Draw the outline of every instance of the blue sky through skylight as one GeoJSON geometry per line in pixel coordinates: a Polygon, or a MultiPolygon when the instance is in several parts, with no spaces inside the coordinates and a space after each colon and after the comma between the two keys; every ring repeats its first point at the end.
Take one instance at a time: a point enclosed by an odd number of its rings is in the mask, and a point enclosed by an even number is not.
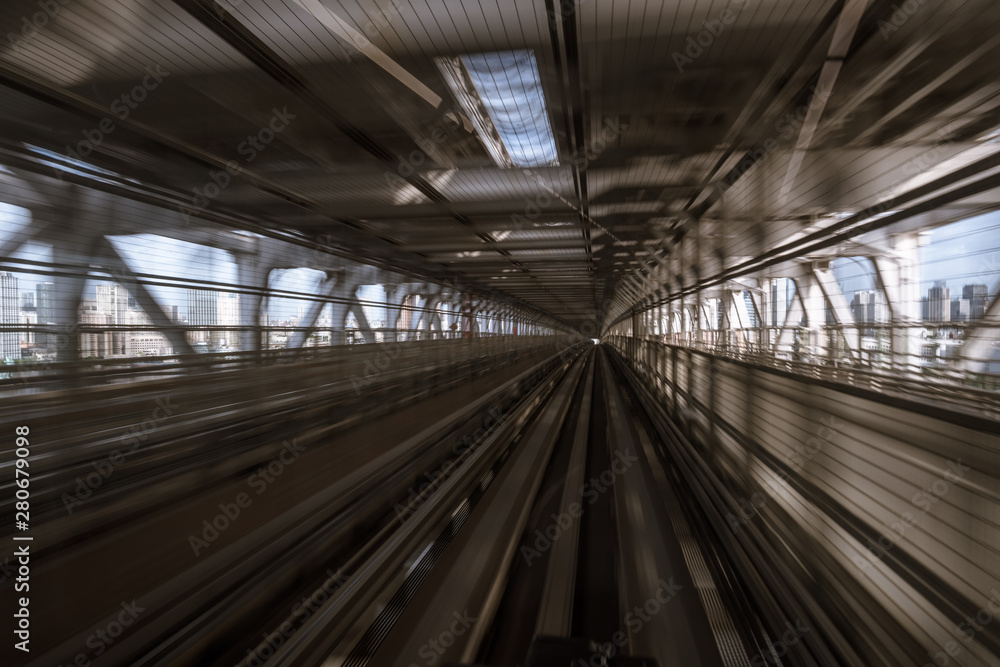
{"type": "Polygon", "coordinates": [[[557,151],[541,85],[539,73],[534,54],[527,50],[468,55],[461,57],[482,101],[515,166],[528,167],[549,165],[557,163],[557,151]]]}

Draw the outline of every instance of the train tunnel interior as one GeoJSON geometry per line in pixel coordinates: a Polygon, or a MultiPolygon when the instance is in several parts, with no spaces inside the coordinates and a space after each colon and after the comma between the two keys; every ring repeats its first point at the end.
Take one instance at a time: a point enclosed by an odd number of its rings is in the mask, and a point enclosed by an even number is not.
{"type": "Polygon", "coordinates": [[[978,0],[7,0],[0,4],[0,599],[0,664],[37,666],[448,667],[986,667],[1000,665],[1000,63],[1000,3],[978,0]]]}

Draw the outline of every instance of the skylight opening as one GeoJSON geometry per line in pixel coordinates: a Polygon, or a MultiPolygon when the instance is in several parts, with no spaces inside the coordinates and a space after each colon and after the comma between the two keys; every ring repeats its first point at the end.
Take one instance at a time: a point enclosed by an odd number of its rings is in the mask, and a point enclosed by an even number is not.
{"type": "Polygon", "coordinates": [[[504,168],[550,166],[558,165],[558,155],[541,84],[536,60],[531,50],[516,50],[437,59],[438,66],[452,91],[471,120],[488,151],[499,166],[504,168]]]}

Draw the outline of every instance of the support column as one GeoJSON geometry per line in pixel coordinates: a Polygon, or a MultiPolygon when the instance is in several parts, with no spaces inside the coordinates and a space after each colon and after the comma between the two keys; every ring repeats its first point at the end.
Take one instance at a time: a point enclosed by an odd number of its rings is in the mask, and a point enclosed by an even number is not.
{"type": "Polygon", "coordinates": [[[262,348],[261,305],[268,290],[268,282],[271,269],[270,261],[260,254],[242,253],[234,253],[237,265],[237,278],[240,285],[251,288],[251,293],[241,293],[240,298],[240,350],[260,352],[262,348]]]}
{"type": "Polygon", "coordinates": [[[1000,363],[994,362],[996,350],[1000,347],[1000,296],[994,296],[985,313],[975,326],[968,331],[957,365],[959,369],[979,373],[986,373],[995,365],[1000,366],[1000,363]]]}
{"type": "Polygon", "coordinates": [[[331,345],[346,345],[346,321],[350,306],[347,299],[349,298],[344,288],[334,289],[335,300],[331,301],[331,345]]]}
{"type": "Polygon", "coordinates": [[[870,258],[873,264],[878,287],[884,292],[890,313],[891,331],[891,364],[894,372],[919,375],[923,327],[919,289],[920,281],[919,256],[920,235],[918,231],[890,236],[891,253],[886,253],[870,258]]]}
{"type": "Polygon", "coordinates": [[[385,342],[397,342],[397,328],[399,324],[401,312],[401,307],[407,295],[400,285],[385,285],[384,287],[386,294],[386,304],[387,330],[384,335],[385,342]]]}
{"type": "Polygon", "coordinates": [[[797,284],[796,290],[791,303],[787,309],[782,327],[778,335],[774,350],[774,353],[788,351],[792,353],[793,358],[800,358],[803,353],[801,346],[805,342],[797,339],[799,329],[805,313],[802,302],[802,296],[797,284]]]}
{"type": "MultiPolygon", "coordinates": [[[[52,303],[50,307],[51,319],[43,323],[50,328],[55,328],[55,332],[46,336],[50,346],[54,345],[56,349],[56,361],[61,362],[76,362],[79,357],[79,306],[86,281],[85,269],[90,261],[90,253],[87,248],[94,239],[82,239],[79,234],[74,234],[68,227],[64,227],[61,233],[53,237],[52,242],[53,263],[63,267],[78,265],[83,273],[79,275],[57,275],[53,277],[52,303]]],[[[65,221],[69,222],[67,212],[65,221]]],[[[121,338],[113,336],[114,341],[121,338]]],[[[115,353],[121,353],[119,348],[115,353]]]]}
{"type": "MultiPolygon", "coordinates": [[[[311,302],[302,322],[300,322],[300,329],[294,332],[287,342],[287,348],[298,348],[302,347],[315,330],[317,322],[329,299],[334,293],[339,283],[342,279],[342,273],[328,272],[321,283],[319,291],[323,298],[311,302]]],[[[331,337],[331,346],[333,341],[331,337]]]]}
{"type": "Polygon", "coordinates": [[[193,350],[186,338],[184,332],[177,328],[144,285],[127,265],[124,260],[106,237],[102,236],[97,239],[95,253],[117,282],[123,285],[149,318],[153,325],[162,331],[171,344],[175,354],[192,354],[193,350]]]}
{"type": "Polygon", "coordinates": [[[358,329],[364,336],[366,343],[375,343],[374,334],[360,301],[357,297],[357,291],[361,285],[355,283],[350,291],[350,297],[349,310],[354,313],[356,319],[358,324],[358,329]]]}
{"type": "Polygon", "coordinates": [[[826,303],[823,292],[815,275],[812,271],[803,271],[797,281],[797,291],[802,294],[802,300],[806,318],[809,335],[808,348],[807,352],[817,359],[822,359],[826,353],[826,344],[824,326],[826,322],[826,303]]]}
{"type": "MultiPolygon", "coordinates": [[[[830,262],[816,263],[813,269],[813,273],[826,299],[830,306],[849,355],[853,360],[860,360],[860,331],[855,325],[854,315],[851,311],[831,268],[830,262]]],[[[839,351],[840,345],[834,345],[834,351],[839,351]]],[[[835,353],[834,358],[838,358],[839,354],[835,353]]]]}

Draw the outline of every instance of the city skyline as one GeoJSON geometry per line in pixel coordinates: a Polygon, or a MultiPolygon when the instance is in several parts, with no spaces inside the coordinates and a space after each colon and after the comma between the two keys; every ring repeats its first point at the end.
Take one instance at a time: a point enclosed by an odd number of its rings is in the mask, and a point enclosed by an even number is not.
{"type": "MultiPolygon", "coordinates": [[[[1000,247],[996,242],[1000,225],[1000,212],[994,212],[927,231],[919,248],[919,299],[924,302],[934,285],[942,283],[949,293],[948,304],[940,307],[941,321],[976,320],[1000,288],[1000,247]],[[962,292],[972,287],[980,292],[966,296],[962,292]]],[[[230,254],[220,249],[149,234],[108,238],[133,271],[140,274],[171,276],[172,282],[212,280],[220,287],[205,286],[201,291],[224,291],[237,280],[236,264],[230,254]]],[[[267,325],[297,325],[315,294],[321,292],[322,271],[305,268],[275,270],[270,277],[269,289],[286,294],[267,298],[260,309],[267,325]]],[[[20,281],[15,297],[18,324],[44,324],[51,318],[53,279],[45,274],[10,271],[20,281]]],[[[840,257],[833,261],[834,276],[850,304],[857,293],[876,289],[873,266],[866,257],[840,257]]],[[[149,284],[148,290],[171,321],[190,324],[189,285],[149,284]]],[[[98,275],[87,278],[81,301],[102,302],[110,298],[115,304],[115,322],[121,321],[121,309],[136,309],[135,295],[111,296],[105,292],[114,281],[98,275]]],[[[368,320],[373,323],[388,320],[386,307],[380,305],[386,294],[380,285],[364,285],[359,288],[358,295],[368,320]]],[[[10,258],[14,265],[21,259],[51,263],[51,250],[45,243],[34,242],[23,246],[10,258]]],[[[14,234],[27,223],[27,217],[6,206],[0,209],[4,235],[14,234]]],[[[321,314],[322,322],[330,318],[329,304],[321,314]]],[[[110,310],[109,306],[101,305],[98,310],[110,310]]],[[[44,345],[46,341],[25,341],[44,345]]],[[[122,349],[117,341],[112,347],[122,349]]]]}
{"type": "MultiPolygon", "coordinates": [[[[924,240],[925,244],[918,249],[920,271],[919,292],[923,296],[937,282],[944,281],[949,289],[959,292],[964,284],[986,284],[991,298],[1000,292],[1000,244],[996,243],[1000,236],[1000,212],[992,212],[936,228],[926,233],[924,240]]],[[[841,257],[833,261],[834,274],[845,295],[874,288],[873,267],[866,257],[841,257]]]]}

